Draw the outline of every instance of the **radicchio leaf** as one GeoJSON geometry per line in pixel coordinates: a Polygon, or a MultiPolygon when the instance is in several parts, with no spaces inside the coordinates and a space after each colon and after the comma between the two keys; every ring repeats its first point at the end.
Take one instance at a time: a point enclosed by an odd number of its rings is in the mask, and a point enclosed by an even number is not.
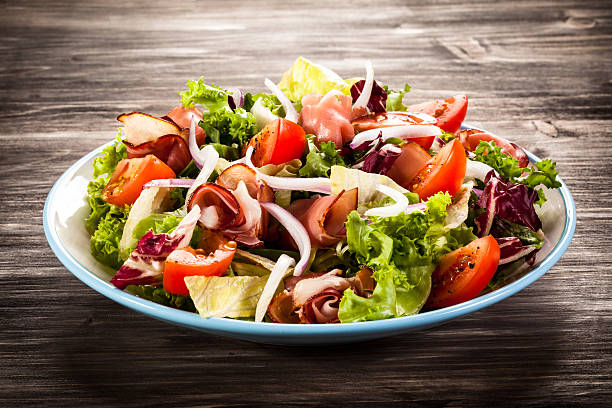
{"type": "Polygon", "coordinates": [[[200,209],[196,205],[183,219],[171,234],[162,233],[157,235],[151,230],[146,233],[139,241],[137,246],[129,257],[111,280],[110,283],[122,290],[129,285],[157,285],[161,284],[165,261],[168,256],[174,249],[187,246],[192,236],[195,225],[200,216],[200,209]]]}
{"type": "Polygon", "coordinates": [[[382,140],[382,132],[378,137],[378,138],[374,147],[365,155],[362,170],[369,173],[381,174],[385,175],[391,168],[397,158],[401,155],[402,151],[400,146],[392,144],[386,144],[382,140]]]}
{"type": "Polygon", "coordinates": [[[521,258],[526,257],[525,261],[531,266],[535,260],[535,254],[538,250],[537,246],[529,245],[525,246],[518,237],[503,237],[501,238],[496,238],[500,248],[500,256],[499,265],[507,264],[515,261],[521,258]]]}
{"type": "Polygon", "coordinates": [[[495,215],[517,224],[523,225],[534,231],[540,230],[542,224],[535,211],[534,204],[538,197],[537,191],[523,184],[507,182],[496,176],[494,171],[490,171],[485,178],[485,188],[478,202],[478,206],[486,210],[474,220],[480,237],[486,236],[490,233],[493,223],[495,215]]]}
{"type": "MultiPolygon", "coordinates": [[[[386,107],[387,93],[384,88],[378,85],[376,81],[374,81],[370,98],[368,102],[367,107],[371,113],[377,113],[375,114],[386,112],[386,107]]],[[[353,103],[355,103],[361,94],[363,90],[365,84],[365,80],[360,80],[353,84],[350,90],[353,103]]]]}

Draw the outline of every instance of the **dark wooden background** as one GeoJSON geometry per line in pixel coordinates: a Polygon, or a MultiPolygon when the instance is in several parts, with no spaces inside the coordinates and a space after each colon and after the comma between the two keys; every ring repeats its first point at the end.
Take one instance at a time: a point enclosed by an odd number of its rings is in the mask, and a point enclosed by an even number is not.
{"type": "Polygon", "coordinates": [[[0,406],[349,406],[535,406],[608,405],[612,397],[611,341],[612,123],[612,3],[608,1],[460,1],[260,2],[68,2],[44,1],[1,1],[0,26],[0,406]],[[76,280],[57,260],[44,239],[41,214],[46,196],[57,177],[81,156],[114,136],[118,113],[137,110],[161,115],[177,104],[177,92],[187,80],[202,75],[222,85],[262,91],[265,76],[277,80],[299,54],[324,64],[347,77],[361,75],[364,58],[372,59],[378,79],[399,88],[407,80],[414,88],[407,98],[412,103],[462,92],[470,93],[469,121],[518,142],[538,155],[554,158],[577,203],[578,223],[573,243],[560,262],[531,287],[501,303],[438,328],[363,344],[316,348],[297,348],[263,345],[216,337],[158,322],[113,303],[76,280]]]}

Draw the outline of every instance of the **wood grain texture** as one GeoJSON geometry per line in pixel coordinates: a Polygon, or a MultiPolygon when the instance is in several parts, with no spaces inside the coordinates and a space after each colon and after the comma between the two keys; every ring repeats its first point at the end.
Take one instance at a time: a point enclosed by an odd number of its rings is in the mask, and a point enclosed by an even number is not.
{"type": "Polygon", "coordinates": [[[612,6],[609,1],[442,1],[318,2],[314,1],[216,2],[70,2],[44,1],[3,2],[0,17],[0,248],[0,406],[265,406],[609,406],[612,399],[611,329],[612,129],[612,6]],[[378,79],[397,87],[408,81],[413,87],[410,103],[467,91],[470,97],[469,121],[522,144],[537,155],[552,157],[574,195],[578,211],[578,223],[573,243],[559,263],[534,285],[501,303],[435,329],[362,344],[317,349],[268,346],[211,336],[161,323],[113,303],[76,280],[57,260],[44,239],[41,216],[44,200],[55,179],[78,158],[114,136],[117,114],[135,109],[161,115],[178,102],[176,93],[188,79],[203,75],[221,85],[262,91],[265,76],[277,80],[298,55],[308,56],[347,77],[361,75],[363,58],[372,59],[378,79]]]}

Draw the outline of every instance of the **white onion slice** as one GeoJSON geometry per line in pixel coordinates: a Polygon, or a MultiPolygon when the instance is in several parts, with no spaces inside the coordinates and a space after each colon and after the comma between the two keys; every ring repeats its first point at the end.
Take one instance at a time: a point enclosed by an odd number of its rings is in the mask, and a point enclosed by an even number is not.
{"type": "Polygon", "coordinates": [[[307,231],[299,220],[285,209],[274,203],[268,202],[260,202],[261,206],[276,218],[279,222],[289,233],[298,247],[300,254],[300,260],[296,266],[294,272],[294,276],[300,276],[304,272],[308,265],[311,251],[311,242],[307,231]]]}
{"type": "Polygon", "coordinates": [[[291,266],[295,265],[295,260],[291,257],[285,254],[282,254],[277,261],[272,270],[261,294],[256,307],[255,316],[255,322],[262,322],[267,310],[282,279],[285,277],[291,266]]]}
{"type": "Polygon", "coordinates": [[[207,145],[200,151],[201,153],[200,157],[202,160],[202,166],[201,170],[199,174],[189,189],[186,196],[185,207],[188,204],[192,194],[198,187],[207,182],[208,179],[214,170],[216,165],[219,158],[218,152],[211,145],[207,145]]]}
{"type": "Polygon", "coordinates": [[[191,187],[195,180],[193,179],[156,179],[158,180],[153,180],[145,184],[142,188],[163,187],[182,187],[186,188],[191,187]]]}
{"type": "Polygon", "coordinates": [[[189,135],[189,141],[188,145],[190,154],[195,165],[200,169],[202,169],[205,159],[202,152],[197,144],[195,132],[196,121],[197,121],[195,114],[191,114],[190,128],[189,135]]]}
{"type": "Polygon", "coordinates": [[[426,125],[408,124],[410,125],[388,127],[372,129],[362,132],[356,135],[349,146],[353,149],[360,147],[365,143],[375,141],[382,131],[382,140],[384,141],[390,138],[399,138],[405,140],[422,137],[437,136],[442,135],[442,130],[438,127],[434,125],[426,125]]]}
{"type": "Polygon", "coordinates": [[[252,162],[253,147],[249,145],[244,158],[244,163],[251,168],[257,173],[257,177],[265,182],[270,188],[280,190],[297,190],[314,192],[326,194],[331,194],[331,180],[327,178],[309,178],[287,177],[280,177],[267,175],[259,171],[259,170],[252,162]]]}
{"type": "Polygon", "coordinates": [[[294,106],[286,95],[272,81],[266,78],[264,82],[266,86],[270,89],[279,100],[281,104],[282,104],[286,114],[285,119],[289,120],[296,123],[298,122],[298,115],[297,111],[294,106]]]}
{"type": "Polygon", "coordinates": [[[478,161],[468,159],[466,165],[466,173],[464,178],[464,182],[471,181],[477,179],[484,181],[486,176],[492,169],[497,176],[498,174],[493,168],[486,164],[478,161]]]}
{"type": "Polygon", "coordinates": [[[409,204],[409,202],[406,196],[400,192],[394,189],[384,185],[380,184],[376,186],[376,190],[392,198],[396,203],[390,206],[372,208],[366,211],[364,215],[369,216],[388,217],[392,217],[397,215],[405,211],[409,204]]]}
{"type": "Polygon", "coordinates": [[[372,63],[369,60],[365,62],[366,73],[366,77],[363,89],[361,94],[358,98],[353,105],[353,110],[360,109],[366,109],[371,96],[372,91],[374,82],[374,72],[372,63]]]}

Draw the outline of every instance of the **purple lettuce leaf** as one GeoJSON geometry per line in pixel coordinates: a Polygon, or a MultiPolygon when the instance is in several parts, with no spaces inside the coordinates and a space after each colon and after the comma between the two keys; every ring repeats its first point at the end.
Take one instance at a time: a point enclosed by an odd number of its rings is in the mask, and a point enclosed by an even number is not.
{"type": "MultiPolygon", "coordinates": [[[[381,113],[386,112],[386,107],[387,93],[384,88],[378,85],[376,81],[374,81],[370,98],[368,101],[367,107],[371,113],[381,113]]],[[[363,91],[365,80],[360,80],[353,84],[350,90],[353,103],[355,103],[363,91]]]]}
{"type": "Polygon", "coordinates": [[[502,218],[517,224],[523,225],[534,231],[539,230],[542,225],[540,220],[535,211],[534,204],[538,197],[537,191],[523,184],[507,182],[495,175],[494,171],[490,171],[485,178],[485,188],[478,201],[478,206],[486,210],[474,220],[480,237],[486,236],[490,233],[493,222],[496,215],[502,218]]]}
{"type": "Polygon", "coordinates": [[[525,257],[525,261],[531,266],[535,260],[535,254],[540,249],[533,245],[525,245],[516,237],[503,237],[501,238],[496,238],[500,248],[500,256],[499,265],[504,265],[525,257]]]}
{"type": "Polygon", "coordinates": [[[124,289],[129,285],[161,285],[162,278],[166,259],[171,252],[177,248],[187,246],[192,236],[194,228],[200,216],[200,208],[196,205],[183,219],[171,234],[161,233],[156,235],[151,229],[141,238],[129,257],[111,280],[110,283],[120,289],[124,289]]]}

